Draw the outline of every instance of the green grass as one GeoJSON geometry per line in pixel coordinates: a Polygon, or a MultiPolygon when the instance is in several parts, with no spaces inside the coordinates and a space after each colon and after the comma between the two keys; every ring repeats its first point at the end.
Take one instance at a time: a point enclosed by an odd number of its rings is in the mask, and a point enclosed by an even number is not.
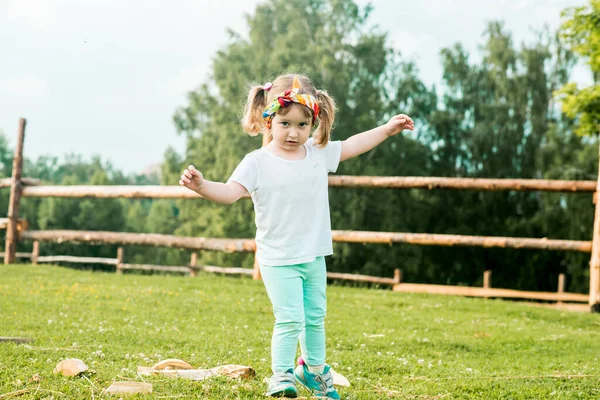
{"type": "MultiPolygon", "coordinates": [[[[203,274],[196,278],[93,272],[50,266],[11,265],[0,267],[0,336],[21,336],[35,338],[30,348],[12,343],[0,343],[0,394],[27,388],[34,389],[17,398],[48,398],[60,399],[106,397],[102,392],[114,380],[141,381],[136,372],[138,365],[149,366],[164,358],[181,358],[202,369],[224,364],[251,365],[257,372],[257,378],[242,381],[219,378],[199,382],[161,377],[143,377],[153,385],[153,394],[144,398],[257,399],[266,391],[263,379],[270,374],[270,339],[273,320],[270,306],[261,282],[246,279],[203,274]],[[70,378],[53,375],[52,370],[62,358],[81,358],[95,372],[83,378],[70,378]],[[40,381],[31,380],[36,373],[40,381]]],[[[352,387],[339,389],[344,399],[600,399],[600,315],[532,307],[505,301],[395,293],[384,290],[330,286],[328,293],[329,308],[327,322],[328,362],[351,381],[352,387]]]]}

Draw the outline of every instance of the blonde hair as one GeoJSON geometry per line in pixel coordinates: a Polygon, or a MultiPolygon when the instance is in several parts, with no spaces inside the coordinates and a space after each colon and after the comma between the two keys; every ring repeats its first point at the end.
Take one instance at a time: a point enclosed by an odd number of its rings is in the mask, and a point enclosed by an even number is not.
{"type": "MultiPolygon", "coordinates": [[[[266,90],[264,86],[260,85],[252,86],[249,92],[247,101],[244,110],[244,116],[241,121],[243,130],[251,136],[255,136],[259,134],[268,132],[265,120],[262,116],[265,107],[273,101],[279,95],[292,87],[295,75],[297,76],[301,86],[299,94],[309,94],[315,97],[319,106],[319,111],[316,128],[313,133],[314,143],[319,147],[324,147],[329,141],[335,117],[335,100],[324,91],[317,90],[309,78],[303,75],[290,74],[280,75],[275,81],[274,79],[272,86],[266,90]]],[[[312,110],[309,108],[300,104],[295,103],[286,108],[282,106],[276,113],[280,115],[284,115],[288,113],[291,107],[300,107],[306,116],[312,119],[312,110]]]]}

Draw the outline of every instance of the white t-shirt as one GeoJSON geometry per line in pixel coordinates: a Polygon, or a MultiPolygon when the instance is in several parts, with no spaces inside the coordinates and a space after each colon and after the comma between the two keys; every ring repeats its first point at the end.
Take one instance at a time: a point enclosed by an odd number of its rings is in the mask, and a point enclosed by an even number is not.
{"type": "Polygon", "coordinates": [[[304,145],[306,149],[306,157],[302,160],[285,160],[262,148],[249,153],[237,167],[229,179],[244,186],[251,195],[255,211],[257,258],[259,265],[268,266],[282,266],[310,262],[319,256],[333,255],[328,195],[328,173],[337,171],[341,155],[341,141],[330,141],[325,148],[316,147],[311,137],[304,145]]]}

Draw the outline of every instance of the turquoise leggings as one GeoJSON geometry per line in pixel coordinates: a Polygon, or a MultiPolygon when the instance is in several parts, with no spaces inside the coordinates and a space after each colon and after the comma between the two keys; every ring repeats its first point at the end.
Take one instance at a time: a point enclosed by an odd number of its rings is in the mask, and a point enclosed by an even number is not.
{"type": "Polygon", "coordinates": [[[318,257],[313,261],[308,263],[282,266],[260,266],[260,272],[270,300],[273,306],[275,321],[271,345],[272,367],[273,372],[283,372],[294,368],[298,341],[300,341],[302,356],[307,365],[317,366],[325,363],[325,334],[324,321],[326,313],[326,266],[324,257],[318,257]]]}

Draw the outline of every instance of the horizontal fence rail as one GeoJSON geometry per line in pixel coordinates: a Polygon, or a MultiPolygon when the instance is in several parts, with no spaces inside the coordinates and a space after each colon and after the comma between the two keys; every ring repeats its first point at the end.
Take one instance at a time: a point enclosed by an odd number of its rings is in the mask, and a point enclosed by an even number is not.
{"type": "Polygon", "coordinates": [[[138,186],[130,185],[125,186],[113,185],[79,185],[75,186],[37,186],[27,187],[23,189],[23,196],[28,197],[54,197],[77,198],[145,198],[159,199],[201,198],[201,196],[184,187],[178,186],[174,186],[142,185],[138,186]]]}
{"type": "Polygon", "coordinates": [[[436,285],[428,284],[400,283],[393,286],[393,291],[399,292],[422,293],[434,294],[457,295],[471,297],[489,297],[525,299],[551,301],[580,302],[588,302],[589,296],[584,294],[572,293],[537,292],[495,288],[469,287],[463,286],[436,285]]]}
{"type": "MultiPolygon", "coordinates": [[[[28,224],[27,220],[21,219],[19,218],[16,223],[17,225],[17,231],[22,231],[27,229],[28,228],[28,224]]],[[[0,218],[0,229],[7,229],[8,225],[9,225],[9,218],[0,218]]]]}
{"type": "Polygon", "coordinates": [[[227,274],[240,275],[244,275],[253,276],[253,270],[249,268],[233,267],[225,267],[211,266],[205,265],[203,266],[198,266],[190,267],[191,269],[205,272],[227,274]]]}
{"type": "Polygon", "coordinates": [[[229,252],[255,252],[255,244],[253,239],[228,239],[193,237],[182,237],[170,235],[130,233],[99,231],[55,230],[44,230],[42,231],[23,231],[20,235],[20,239],[52,242],[59,243],[66,242],[77,243],[143,245],[202,250],[209,250],[229,252]]]}
{"type": "Polygon", "coordinates": [[[454,246],[475,246],[487,248],[501,248],[557,250],[583,252],[587,253],[591,252],[591,241],[583,241],[529,238],[507,237],[481,236],[456,235],[444,234],[428,234],[381,232],[341,231],[332,231],[333,240],[339,242],[362,243],[377,243],[381,244],[402,243],[421,245],[454,246]]]}
{"type": "MultiPolygon", "coordinates": [[[[32,257],[32,253],[24,252],[16,252],[15,255],[16,258],[30,258],[32,257]]],[[[0,257],[4,257],[5,255],[5,253],[4,252],[0,252],[0,257]]]]}
{"type": "Polygon", "coordinates": [[[400,277],[397,273],[395,278],[391,278],[379,277],[367,275],[352,274],[346,273],[327,272],[327,278],[332,279],[341,280],[345,280],[359,282],[370,283],[392,285],[398,284],[400,281],[400,277]]]}
{"type": "MultiPolygon", "coordinates": [[[[20,181],[22,186],[27,186],[40,185],[41,183],[42,182],[38,179],[34,178],[21,178],[20,181]]],[[[12,178],[3,178],[1,179],[0,180],[0,188],[4,188],[11,187],[13,180],[12,178]]]]}
{"type": "MultiPolygon", "coordinates": [[[[403,243],[422,245],[453,246],[477,246],[487,248],[543,249],[548,250],[574,251],[587,253],[591,252],[591,241],[580,241],[526,238],[469,236],[459,235],[402,233],[384,232],[350,231],[332,231],[333,242],[384,244],[403,243]]],[[[256,251],[255,239],[230,239],[172,236],[174,235],[130,233],[98,231],[57,230],[29,231],[20,232],[20,239],[60,243],[64,242],[102,244],[146,245],[201,250],[208,250],[230,252],[252,252],[256,251]]]]}
{"type": "MultiPolygon", "coordinates": [[[[504,190],[527,191],[573,192],[594,192],[596,187],[596,181],[552,180],[518,179],[449,178],[439,177],[384,177],[362,176],[329,176],[329,187],[338,187],[383,188],[406,189],[414,188],[429,189],[451,189],[497,191],[504,190]]],[[[85,185],[63,186],[40,185],[24,187],[22,195],[27,197],[116,198],[161,198],[165,199],[192,198],[201,198],[201,196],[183,187],[175,185],[128,185],[124,186],[114,185],[85,185]]]]}
{"type": "Polygon", "coordinates": [[[170,266],[158,265],[136,264],[119,264],[118,267],[121,270],[138,270],[155,271],[174,272],[191,273],[191,267],[187,266],[170,266]]]}
{"type": "Polygon", "coordinates": [[[234,275],[241,275],[252,276],[254,271],[250,268],[232,267],[202,266],[169,266],[159,265],[137,264],[119,264],[117,268],[124,270],[141,270],[154,271],[173,272],[188,273],[194,276],[196,276],[197,271],[234,275]]]}
{"type": "Polygon", "coordinates": [[[434,189],[450,189],[495,191],[504,190],[529,191],[574,192],[595,192],[597,181],[577,180],[549,180],[527,179],[503,179],[469,178],[423,177],[384,177],[362,176],[336,176],[329,176],[329,186],[336,187],[385,188],[407,189],[411,188],[434,189]]]}
{"type": "Polygon", "coordinates": [[[73,263],[94,264],[117,265],[119,262],[119,260],[115,258],[85,257],[60,255],[55,256],[37,256],[37,263],[49,263],[62,262],[73,263]]]}

